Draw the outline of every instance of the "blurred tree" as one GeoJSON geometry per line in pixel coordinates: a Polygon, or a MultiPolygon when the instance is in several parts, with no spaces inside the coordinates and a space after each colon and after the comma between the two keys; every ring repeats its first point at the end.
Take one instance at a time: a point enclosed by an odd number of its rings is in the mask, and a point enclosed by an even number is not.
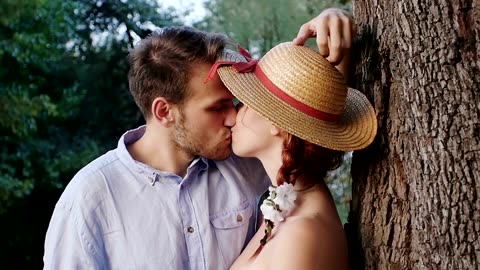
{"type": "Polygon", "coordinates": [[[205,7],[207,11],[207,16],[201,21],[195,24],[196,27],[213,31],[224,32],[236,42],[250,51],[254,56],[259,57],[264,54],[271,48],[279,43],[293,40],[297,33],[300,26],[320,13],[323,9],[334,6],[338,7],[349,8],[350,1],[338,0],[300,0],[296,1],[282,0],[267,0],[263,1],[247,0],[211,0],[205,2],[205,7]]]}
{"type": "Polygon", "coordinates": [[[50,0],[5,0],[0,3],[0,125],[0,235],[3,244],[0,251],[0,259],[4,267],[19,269],[42,268],[43,240],[54,205],[64,186],[79,169],[95,157],[113,147],[123,131],[143,122],[128,92],[127,74],[128,68],[126,57],[129,48],[139,39],[149,34],[152,28],[181,23],[173,9],[162,10],[155,1],[143,0],[122,1],[118,0],[72,1],[50,0]]]}
{"type": "Polygon", "coordinates": [[[344,157],[344,161],[339,168],[329,173],[328,178],[326,181],[329,188],[331,192],[336,205],[337,210],[341,219],[341,220],[344,225],[347,221],[350,208],[350,201],[352,197],[352,185],[351,170],[350,170],[352,158],[352,152],[348,152],[344,157]]]}
{"type": "MultiPolygon", "coordinates": [[[[14,197],[19,198],[30,193],[34,186],[33,170],[34,164],[39,161],[38,154],[43,155],[46,146],[37,136],[40,122],[50,118],[62,117],[63,112],[59,111],[57,105],[43,89],[48,87],[51,64],[60,60],[62,55],[62,49],[54,43],[62,38],[58,33],[65,32],[68,27],[64,20],[57,13],[60,8],[59,3],[40,1],[22,1],[8,1],[3,4],[0,25],[0,60],[3,67],[0,71],[0,126],[1,134],[0,141],[3,146],[1,150],[0,181],[0,213],[4,212],[14,197]],[[47,5],[49,9],[57,11],[49,15],[51,22],[47,23],[45,9],[47,5]]],[[[74,101],[74,84],[61,86],[69,89],[70,96],[62,96],[60,102],[74,101]]]]}

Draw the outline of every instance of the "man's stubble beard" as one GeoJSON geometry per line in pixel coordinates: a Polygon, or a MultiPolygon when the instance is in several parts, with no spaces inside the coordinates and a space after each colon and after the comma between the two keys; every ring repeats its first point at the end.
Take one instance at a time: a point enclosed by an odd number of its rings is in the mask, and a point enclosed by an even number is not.
{"type": "Polygon", "coordinates": [[[202,137],[192,133],[192,131],[187,128],[185,124],[185,117],[184,112],[180,109],[180,114],[178,122],[175,125],[175,135],[173,140],[178,149],[191,156],[199,156],[214,160],[223,160],[229,157],[232,153],[231,143],[228,147],[223,147],[224,149],[217,147],[211,147],[211,144],[208,143],[208,138],[204,138],[202,141],[202,137]]]}

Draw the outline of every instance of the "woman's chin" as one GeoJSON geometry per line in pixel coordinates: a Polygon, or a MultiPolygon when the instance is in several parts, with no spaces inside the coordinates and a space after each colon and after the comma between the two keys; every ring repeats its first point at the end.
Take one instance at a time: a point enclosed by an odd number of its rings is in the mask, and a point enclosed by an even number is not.
{"type": "Polygon", "coordinates": [[[241,157],[252,157],[249,155],[237,145],[233,142],[232,145],[232,150],[235,155],[241,157]]]}
{"type": "Polygon", "coordinates": [[[232,143],[232,148],[233,154],[238,155],[236,156],[241,156],[241,151],[239,151],[238,147],[235,147],[235,144],[232,143]]]}

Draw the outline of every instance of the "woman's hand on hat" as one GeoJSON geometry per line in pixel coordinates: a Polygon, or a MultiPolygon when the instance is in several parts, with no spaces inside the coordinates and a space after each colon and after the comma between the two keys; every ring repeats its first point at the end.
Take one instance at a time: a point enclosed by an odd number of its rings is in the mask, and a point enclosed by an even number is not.
{"type": "Polygon", "coordinates": [[[296,38],[293,40],[293,44],[302,45],[310,38],[316,37],[316,41],[319,49],[320,54],[333,64],[336,65],[340,64],[344,56],[348,54],[352,46],[352,41],[356,32],[356,27],[353,21],[353,17],[346,11],[338,8],[330,8],[325,10],[315,18],[304,24],[300,28],[296,38]]]}

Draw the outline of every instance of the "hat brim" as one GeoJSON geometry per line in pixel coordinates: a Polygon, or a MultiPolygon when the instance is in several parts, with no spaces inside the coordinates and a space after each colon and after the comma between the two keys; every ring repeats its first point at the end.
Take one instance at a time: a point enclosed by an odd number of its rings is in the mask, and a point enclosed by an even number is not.
{"type": "Polygon", "coordinates": [[[362,149],[366,147],[374,140],[377,129],[377,123],[374,109],[368,100],[362,93],[355,89],[349,88],[343,112],[339,120],[335,122],[326,122],[307,115],[289,105],[269,91],[257,78],[254,73],[238,73],[235,69],[230,66],[218,68],[218,74],[225,85],[240,101],[254,110],[280,128],[300,138],[323,147],[340,151],[350,151],[362,149]]]}

